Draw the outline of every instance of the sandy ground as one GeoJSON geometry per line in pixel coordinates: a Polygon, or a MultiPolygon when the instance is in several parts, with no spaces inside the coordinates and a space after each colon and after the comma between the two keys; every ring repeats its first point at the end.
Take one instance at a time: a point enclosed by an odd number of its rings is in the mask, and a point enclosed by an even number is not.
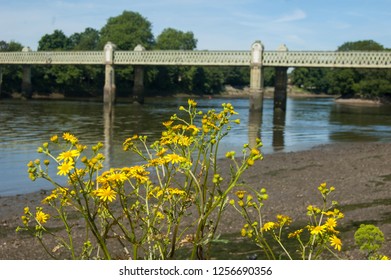
{"type": "MultiPolygon", "coordinates": [[[[265,187],[270,197],[265,206],[265,214],[267,219],[273,219],[277,213],[288,214],[296,221],[301,222],[306,220],[306,209],[309,204],[320,204],[321,200],[317,188],[322,181],[336,188],[334,199],[340,203],[340,207],[346,217],[341,221],[339,228],[342,232],[343,248],[343,256],[348,259],[360,259],[364,257],[354,244],[353,233],[363,223],[371,223],[379,227],[385,235],[386,243],[381,252],[390,255],[391,249],[391,143],[359,143],[351,144],[347,143],[321,146],[307,151],[274,154],[265,156],[264,160],[256,163],[252,169],[247,172],[243,178],[245,182],[258,188],[265,187]]],[[[28,205],[33,209],[46,194],[40,193],[7,197],[0,197],[0,259],[49,259],[37,241],[25,234],[15,232],[15,228],[21,224],[20,217],[23,213],[23,208],[28,205]]],[[[229,207],[219,231],[226,233],[238,233],[243,223],[238,221],[237,214],[229,207]]],[[[229,171],[225,164],[221,164],[222,170],[229,171]]]]}

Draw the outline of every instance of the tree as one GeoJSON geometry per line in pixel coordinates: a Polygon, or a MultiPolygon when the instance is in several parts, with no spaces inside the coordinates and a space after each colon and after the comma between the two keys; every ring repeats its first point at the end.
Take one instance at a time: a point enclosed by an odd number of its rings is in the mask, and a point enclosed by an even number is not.
{"type": "Polygon", "coordinates": [[[363,41],[347,42],[342,45],[338,47],[338,51],[380,51],[384,50],[384,47],[380,44],[372,40],[361,40],[363,41]]]}
{"type": "MultiPolygon", "coordinates": [[[[389,79],[391,73],[390,70],[370,69],[344,69],[342,70],[334,70],[333,76],[332,85],[337,86],[340,90],[342,97],[376,98],[388,95],[390,95],[391,83],[389,79]]],[[[361,40],[363,41],[349,42],[345,43],[338,48],[338,51],[384,51],[384,47],[380,44],[372,40],[361,40]]]]}
{"type": "Polygon", "coordinates": [[[150,49],[154,43],[154,37],[151,30],[151,23],[145,18],[138,13],[129,11],[124,11],[121,15],[114,17],[109,18],[106,25],[101,29],[100,47],[103,49],[104,45],[109,41],[113,42],[120,50],[133,50],[139,44],[143,45],[146,49],[150,49]]]}
{"type": "MultiPolygon", "coordinates": [[[[89,95],[97,95],[101,93],[103,86],[104,74],[102,66],[90,65],[79,65],[75,66],[78,70],[78,80],[77,85],[73,88],[78,94],[89,95]]],[[[69,38],[72,48],[72,50],[79,51],[89,51],[96,50],[103,51],[100,47],[100,35],[99,31],[92,28],[86,28],[82,33],[76,33],[72,34],[69,38]]]]}
{"type": "MultiPolygon", "coordinates": [[[[300,68],[294,70],[292,74],[292,83],[315,92],[319,90],[322,92],[333,94],[339,94],[345,98],[357,97],[362,98],[380,98],[391,95],[391,83],[390,79],[391,75],[391,70],[369,69],[353,69],[349,68],[341,69],[324,69],[300,68]]],[[[372,40],[361,40],[363,41],[347,42],[338,47],[337,51],[386,51],[386,49],[380,44],[372,40]]]]}
{"type": "Polygon", "coordinates": [[[79,51],[96,50],[100,50],[100,46],[99,44],[100,40],[100,36],[99,31],[96,30],[92,28],[87,28],[81,33],[75,33],[70,36],[69,39],[72,50],[79,51]]]}
{"type": "Polygon", "coordinates": [[[197,39],[194,38],[193,32],[185,32],[177,30],[173,28],[165,28],[162,32],[156,39],[156,48],[162,50],[192,50],[196,48],[197,44],[197,39]]]}
{"type": "MultiPolygon", "coordinates": [[[[156,89],[167,91],[193,91],[199,88],[193,84],[195,75],[200,75],[198,69],[200,67],[181,66],[183,67],[173,66],[169,67],[165,66],[153,67],[148,77],[150,77],[149,84],[156,89]]],[[[192,50],[196,48],[197,44],[197,39],[194,38],[193,32],[185,32],[172,28],[165,28],[156,40],[155,49],[164,50],[192,50]]]]}
{"type": "Polygon", "coordinates": [[[71,47],[71,43],[68,37],[60,30],[56,30],[51,34],[47,34],[43,36],[40,40],[38,44],[38,51],[45,51],[49,50],[53,51],[64,50],[69,50],[71,47]]]}
{"type": "MultiPolygon", "coordinates": [[[[22,65],[1,65],[2,69],[2,80],[1,92],[6,93],[19,92],[21,88],[22,70],[22,65]]],[[[0,52],[17,52],[22,51],[23,47],[20,43],[13,41],[8,42],[0,41],[0,52]]]]}

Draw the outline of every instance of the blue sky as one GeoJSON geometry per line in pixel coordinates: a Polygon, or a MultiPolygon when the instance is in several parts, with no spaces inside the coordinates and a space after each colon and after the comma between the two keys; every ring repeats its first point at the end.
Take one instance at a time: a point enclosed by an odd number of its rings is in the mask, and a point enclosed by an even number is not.
{"type": "Polygon", "coordinates": [[[82,32],[85,28],[90,27],[100,30],[106,23],[108,18],[119,15],[125,10],[138,12],[152,23],[152,31],[156,38],[164,28],[170,27],[183,31],[192,31],[198,41],[197,48],[201,50],[248,50],[254,41],[261,40],[267,50],[274,50],[284,43],[291,50],[334,50],[344,42],[371,39],[391,49],[391,0],[226,0],[88,0],[0,0],[0,40],[9,41],[13,40],[36,50],[38,42],[43,35],[52,33],[56,29],[61,30],[68,36],[76,32],[82,32]]]}

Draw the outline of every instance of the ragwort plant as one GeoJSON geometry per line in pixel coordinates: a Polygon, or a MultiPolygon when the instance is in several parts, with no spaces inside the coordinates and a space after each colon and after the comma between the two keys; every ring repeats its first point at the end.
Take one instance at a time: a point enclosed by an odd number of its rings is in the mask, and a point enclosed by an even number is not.
{"type": "Polygon", "coordinates": [[[33,212],[26,206],[22,219],[23,225],[17,230],[26,230],[36,237],[50,255],[55,258],[53,251],[67,249],[72,259],[111,259],[119,256],[112,247],[113,241],[118,242],[123,250],[126,258],[137,259],[173,259],[179,248],[189,246],[187,259],[206,259],[210,257],[211,243],[218,238],[217,230],[228,201],[228,195],[239,185],[239,179],[246,170],[263,157],[259,150],[262,144],[259,139],[255,147],[245,146],[240,162],[236,160],[234,152],[228,152],[226,156],[233,161],[230,174],[223,178],[217,166],[217,156],[220,143],[230,130],[232,125],[238,124],[240,120],[232,118],[237,114],[231,104],[222,104],[221,111],[210,110],[205,113],[198,111],[195,100],[188,100],[188,107],[180,106],[180,114],[175,114],[163,124],[165,128],[159,140],[148,145],[147,137],[136,135],[125,140],[123,149],[137,154],[143,159],[144,164],[106,170],[103,165],[105,157],[100,151],[103,146],[100,142],[89,150],[79,142],[77,137],[69,133],[64,133],[62,137],[52,136],[50,143],[44,143],[37,151],[47,157],[43,162],[39,160],[31,161],[28,165],[29,176],[33,180],[40,178],[46,179],[53,184],[54,189],[33,212]],[[86,230],[82,237],[82,244],[76,245],[76,226],[72,218],[75,214],[83,218],[86,230]],[[67,184],[59,184],[50,174],[49,166],[54,164],[57,169],[57,175],[67,177],[67,184]],[[59,219],[64,225],[65,235],[52,230],[49,222],[54,219],[59,219]],[[58,242],[53,250],[44,240],[49,234],[58,242]],[[51,207],[54,212],[51,217],[44,208],[44,204],[51,207]],[[60,153],[52,153],[53,148],[60,148],[60,153]]]}
{"type": "Polygon", "coordinates": [[[380,228],[374,225],[370,224],[361,224],[354,235],[355,244],[359,246],[361,252],[365,254],[365,258],[369,260],[389,260],[389,257],[385,255],[379,253],[379,251],[383,245],[385,241],[384,235],[380,228]]]}
{"type": "Polygon", "coordinates": [[[321,183],[318,189],[322,197],[322,206],[309,205],[307,209],[308,223],[303,227],[292,232],[288,231],[291,224],[292,220],[289,216],[278,214],[275,221],[265,221],[263,212],[264,202],[269,198],[264,187],[259,191],[249,187],[249,191],[243,190],[236,191],[237,200],[231,199],[230,203],[241,215],[244,219],[245,223],[241,231],[241,235],[250,239],[259,247],[260,247],[268,259],[274,259],[283,258],[308,260],[315,259],[319,259],[324,251],[330,252],[334,257],[339,258],[337,253],[342,249],[342,240],[338,237],[339,231],[336,230],[338,221],[345,216],[337,208],[337,202],[333,201],[330,202],[329,196],[336,189],[333,187],[327,187],[326,183],[321,183]],[[276,255],[277,249],[271,245],[271,240],[274,240],[282,250],[282,255],[276,255]],[[296,240],[296,245],[287,247],[288,239],[296,240]]]}

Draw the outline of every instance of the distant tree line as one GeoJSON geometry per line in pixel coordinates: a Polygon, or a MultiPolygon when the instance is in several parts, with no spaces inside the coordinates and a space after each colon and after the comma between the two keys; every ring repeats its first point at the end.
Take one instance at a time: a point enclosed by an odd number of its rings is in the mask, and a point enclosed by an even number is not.
{"type": "MultiPolygon", "coordinates": [[[[346,68],[342,69],[334,68],[298,68],[293,70],[290,77],[292,84],[312,92],[318,93],[337,94],[344,98],[353,98],[374,99],[391,98],[391,70],[385,69],[356,69],[346,68]]],[[[364,41],[347,42],[340,46],[336,51],[391,51],[387,49],[380,44],[371,40],[362,40],[364,41]]]]}
{"type": "MultiPolygon", "coordinates": [[[[197,48],[197,40],[191,31],[184,32],[173,28],[166,28],[155,38],[151,30],[151,23],[139,13],[125,10],[121,15],[109,18],[105,26],[98,30],[87,28],[82,32],[73,34],[68,37],[60,30],[56,30],[51,34],[45,34],[38,43],[38,51],[86,51],[103,50],[105,44],[110,41],[116,44],[118,50],[133,50],[139,43],[148,50],[193,50],[197,48]]],[[[145,86],[147,93],[163,95],[180,92],[202,94],[214,94],[219,93],[223,90],[225,85],[240,87],[249,86],[250,72],[247,67],[210,67],[188,66],[150,66],[145,68],[145,86]]],[[[387,96],[391,94],[391,72],[387,70],[308,68],[297,68],[292,71],[290,78],[292,84],[316,93],[340,94],[345,97],[357,96],[367,98],[387,96]]],[[[102,96],[104,81],[104,68],[100,65],[35,65],[32,70],[32,77],[33,91],[47,94],[55,92],[62,93],[68,96],[102,96]]],[[[21,90],[22,66],[18,65],[8,65],[3,67],[3,74],[2,93],[8,93],[17,92],[21,90]]],[[[116,65],[116,77],[117,95],[129,95],[132,91],[134,80],[132,66],[120,66],[116,65]]],[[[366,50],[385,50],[383,46],[373,41],[346,42],[337,51],[366,50]]],[[[23,47],[20,43],[0,41],[0,51],[21,51],[23,47]]],[[[274,86],[274,68],[265,68],[265,86],[274,86]]]]}
{"type": "MultiPolygon", "coordinates": [[[[124,11],[121,15],[109,18],[105,26],[98,30],[87,28],[82,33],[75,33],[68,37],[60,30],[56,30],[51,34],[45,34],[38,43],[38,51],[92,51],[96,50],[103,51],[104,45],[109,41],[113,42],[119,50],[133,50],[139,43],[148,50],[193,50],[197,48],[197,40],[192,32],[185,32],[172,28],[166,28],[155,39],[151,30],[151,24],[148,20],[138,13],[130,11],[124,11]]],[[[207,67],[185,66],[181,67],[173,66],[151,66],[145,68],[145,87],[148,92],[161,95],[182,92],[204,94],[210,94],[219,93],[226,84],[238,87],[247,86],[249,82],[249,69],[245,67],[207,67]]],[[[104,83],[104,67],[92,65],[33,65],[32,74],[33,91],[40,93],[63,93],[69,96],[97,96],[102,95],[104,83]]],[[[22,66],[16,65],[8,65],[3,67],[3,82],[2,91],[8,93],[21,91],[22,66]]],[[[133,86],[133,66],[115,66],[117,93],[121,95],[127,95],[131,93],[133,86]]],[[[0,51],[21,51],[23,47],[20,43],[0,41],[0,51]]]]}

